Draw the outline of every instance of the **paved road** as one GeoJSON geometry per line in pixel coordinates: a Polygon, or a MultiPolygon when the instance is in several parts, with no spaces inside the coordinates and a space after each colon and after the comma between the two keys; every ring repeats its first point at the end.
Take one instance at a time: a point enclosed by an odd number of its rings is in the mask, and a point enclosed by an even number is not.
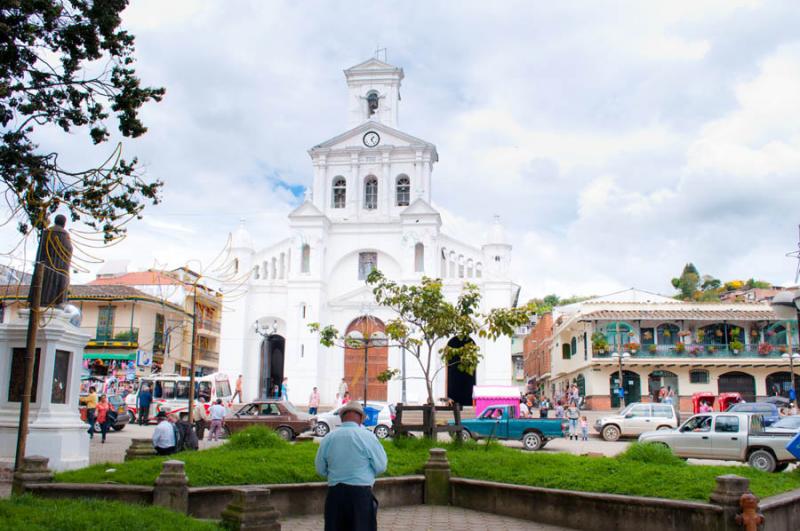
{"type": "MultiPolygon", "coordinates": [[[[416,531],[428,530],[443,531],[455,530],[464,531],[568,531],[569,528],[552,526],[529,521],[454,507],[426,506],[412,506],[379,510],[378,525],[379,530],[416,531]]],[[[282,529],[289,531],[316,531],[324,528],[324,519],[320,514],[311,516],[282,519],[282,529]]]]}

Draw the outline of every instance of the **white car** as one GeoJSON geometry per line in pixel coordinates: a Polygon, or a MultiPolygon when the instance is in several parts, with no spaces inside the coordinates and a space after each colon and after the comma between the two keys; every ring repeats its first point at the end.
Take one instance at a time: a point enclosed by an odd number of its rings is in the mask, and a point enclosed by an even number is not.
{"type": "Polygon", "coordinates": [[[629,436],[637,436],[646,431],[674,429],[680,424],[678,413],[672,405],[667,404],[631,403],[616,415],[598,418],[594,426],[595,431],[601,434],[602,438],[607,441],[617,441],[620,437],[629,436]]]}
{"type": "MultiPolygon", "coordinates": [[[[373,430],[377,437],[382,439],[387,437],[391,434],[392,420],[391,408],[395,406],[383,403],[368,402],[366,406],[379,410],[377,424],[367,427],[373,430]]],[[[341,406],[331,411],[318,414],[314,419],[314,424],[313,431],[318,437],[323,437],[341,425],[341,419],[338,414],[341,406]]]]}

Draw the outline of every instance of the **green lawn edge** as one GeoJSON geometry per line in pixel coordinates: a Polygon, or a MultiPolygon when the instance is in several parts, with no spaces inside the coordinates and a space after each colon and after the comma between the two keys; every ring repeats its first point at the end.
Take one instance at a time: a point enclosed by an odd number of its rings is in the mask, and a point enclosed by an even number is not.
{"type": "Polygon", "coordinates": [[[96,499],[49,499],[39,498],[29,495],[0,499],[0,529],[12,531],[66,530],[111,529],[118,531],[142,531],[170,529],[196,531],[207,531],[221,529],[217,524],[195,519],[164,508],[96,499]]]}
{"type": "MultiPolygon", "coordinates": [[[[749,478],[751,491],[761,498],[800,488],[800,470],[775,474],[764,473],[745,466],[720,466],[688,465],[670,455],[657,455],[606,457],[587,457],[563,453],[525,452],[495,444],[490,445],[442,443],[421,440],[383,442],[390,463],[384,476],[421,475],[430,447],[442,447],[448,450],[452,476],[547,488],[684,500],[707,501],[715,486],[715,477],[725,474],[734,474],[749,478]],[[657,461],[644,463],[641,459],[657,461]]],[[[301,483],[323,481],[315,472],[313,463],[318,445],[305,442],[294,444],[277,444],[270,447],[231,447],[227,445],[199,452],[186,452],[168,457],[157,457],[123,463],[94,465],[83,469],[58,473],[54,479],[58,482],[152,485],[161,470],[161,463],[168,458],[185,461],[187,474],[191,486],[301,483]]]]}

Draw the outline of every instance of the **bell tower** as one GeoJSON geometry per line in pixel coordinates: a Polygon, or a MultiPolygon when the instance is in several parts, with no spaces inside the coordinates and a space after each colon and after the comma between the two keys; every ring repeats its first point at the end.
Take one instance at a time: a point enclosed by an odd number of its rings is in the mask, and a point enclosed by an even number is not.
{"type": "Polygon", "coordinates": [[[348,100],[349,126],[353,128],[367,121],[376,121],[396,129],[399,127],[398,116],[398,109],[401,98],[400,93],[401,80],[405,77],[402,68],[393,66],[376,58],[372,58],[344,71],[348,88],[348,100]]]}

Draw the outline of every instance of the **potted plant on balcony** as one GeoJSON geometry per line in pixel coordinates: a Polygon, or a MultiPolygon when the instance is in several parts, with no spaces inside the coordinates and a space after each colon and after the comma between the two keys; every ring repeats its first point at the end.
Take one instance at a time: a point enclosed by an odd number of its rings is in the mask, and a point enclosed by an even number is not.
{"type": "Polygon", "coordinates": [[[685,344],[682,342],[678,342],[677,344],[676,342],[675,348],[676,352],[680,354],[684,353],[686,349],[685,344]]]}
{"type": "Polygon", "coordinates": [[[758,337],[760,331],[759,331],[758,327],[753,326],[755,327],[751,328],[750,333],[751,337],[756,338],[758,337]]]}
{"type": "Polygon", "coordinates": [[[649,344],[648,350],[651,354],[655,354],[657,351],[657,345],[653,344],[651,344],[650,346],[649,344]]]}
{"type": "Polygon", "coordinates": [[[780,345],[779,347],[778,345],[778,350],[782,353],[787,353],[788,351],[788,349],[786,345],[780,345]]]}
{"type": "Polygon", "coordinates": [[[690,334],[690,332],[688,330],[684,330],[679,332],[679,337],[685,338],[689,336],[690,334]]]}
{"type": "Polygon", "coordinates": [[[624,344],[624,348],[632,353],[634,353],[638,352],[640,348],[640,344],[633,342],[631,342],[625,345],[624,344]]]}
{"type": "Polygon", "coordinates": [[[688,351],[689,355],[693,356],[697,356],[701,354],[703,351],[703,347],[700,345],[692,345],[689,349],[688,351]]]}
{"type": "Polygon", "coordinates": [[[744,345],[741,341],[737,340],[733,340],[729,345],[734,354],[737,354],[744,349],[744,345]]]}
{"type": "Polygon", "coordinates": [[[723,331],[720,329],[716,329],[715,334],[718,337],[723,337],[723,331]]]}
{"type": "Polygon", "coordinates": [[[770,344],[766,342],[761,342],[758,346],[758,354],[762,356],[767,356],[773,351],[774,347],[770,344]]]}
{"type": "Polygon", "coordinates": [[[714,345],[711,345],[707,346],[707,351],[711,354],[715,353],[716,352],[716,348],[714,345]]]}
{"type": "Polygon", "coordinates": [[[671,337],[671,332],[669,328],[665,328],[663,331],[663,335],[666,339],[667,338],[671,337]]]}
{"type": "Polygon", "coordinates": [[[605,353],[608,346],[608,343],[605,335],[600,332],[594,332],[591,337],[592,341],[592,347],[594,351],[601,353],[605,353]]]}
{"type": "Polygon", "coordinates": [[[696,334],[697,340],[698,342],[702,342],[704,338],[705,334],[705,331],[701,329],[698,329],[696,334]]]}
{"type": "Polygon", "coordinates": [[[643,333],[643,338],[646,340],[651,340],[653,337],[653,333],[650,331],[648,330],[643,333]]]}

